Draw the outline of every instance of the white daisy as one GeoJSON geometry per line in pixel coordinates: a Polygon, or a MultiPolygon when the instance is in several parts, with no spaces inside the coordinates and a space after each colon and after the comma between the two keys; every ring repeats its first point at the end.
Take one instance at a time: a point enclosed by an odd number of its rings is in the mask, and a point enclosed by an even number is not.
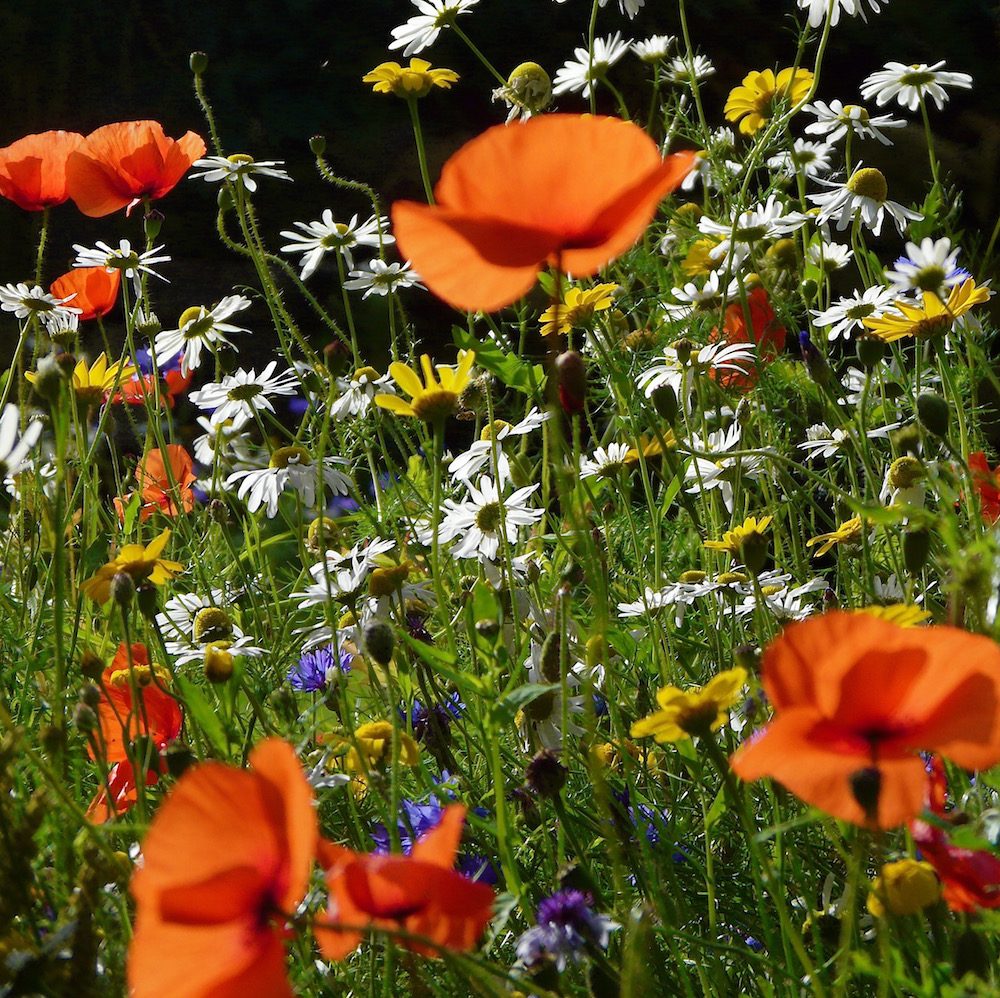
{"type": "Polygon", "coordinates": [[[653,35],[646,39],[637,41],[631,44],[631,51],[644,62],[653,63],[663,61],[676,41],[675,37],[670,35],[653,35]]]}
{"type": "Polygon", "coordinates": [[[410,262],[388,264],[380,259],[373,259],[368,264],[368,270],[351,270],[349,274],[350,280],[344,282],[343,287],[348,290],[364,290],[363,299],[371,295],[386,296],[401,288],[415,287],[425,289],[418,274],[410,269],[410,262]]]}
{"type": "Polygon", "coordinates": [[[686,57],[677,56],[671,61],[668,68],[667,77],[673,83],[690,85],[692,80],[699,81],[707,78],[716,72],[715,67],[707,57],[696,54],[690,63],[686,57]]]}
{"type": "Polygon", "coordinates": [[[196,461],[203,466],[213,467],[217,458],[235,457],[241,460],[249,460],[248,447],[251,437],[244,429],[250,420],[250,415],[242,412],[231,418],[215,422],[203,416],[197,417],[197,422],[206,432],[194,439],[193,448],[196,461]]]}
{"type": "Polygon", "coordinates": [[[395,238],[389,232],[389,220],[384,216],[377,217],[373,215],[360,225],[356,213],[348,223],[336,222],[330,208],[323,211],[321,220],[292,223],[303,231],[283,230],[281,236],[293,241],[281,248],[281,253],[303,253],[300,277],[304,282],[315,272],[323,258],[329,252],[340,252],[349,269],[355,267],[351,249],[358,246],[378,247],[384,244],[395,243],[395,238]]]}
{"type": "Polygon", "coordinates": [[[514,425],[500,419],[495,421],[492,427],[488,426],[483,429],[480,439],[476,441],[464,452],[455,457],[448,466],[449,474],[457,480],[467,482],[481,470],[491,464],[494,451],[493,441],[496,440],[496,467],[492,469],[498,485],[503,486],[511,482],[512,474],[510,461],[503,445],[504,441],[529,434],[540,427],[551,415],[533,407],[522,420],[514,425]]]}
{"type": "Polygon", "coordinates": [[[403,56],[408,57],[429,47],[435,42],[442,29],[452,26],[458,15],[469,12],[480,0],[410,0],[420,13],[412,16],[403,24],[390,30],[393,40],[389,46],[390,50],[403,48],[403,56]]]}
{"type": "Polygon", "coordinates": [[[826,135],[828,142],[835,143],[844,137],[849,130],[861,138],[873,137],[885,145],[892,145],[891,141],[881,130],[906,127],[906,121],[893,118],[889,115],[871,116],[865,108],[859,105],[845,105],[839,100],[835,99],[828,104],[818,100],[804,106],[803,112],[816,116],[817,120],[807,125],[804,130],[808,134],[826,135]]]}
{"type": "MultiPolygon", "coordinates": [[[[516,490],[501,501],[500,493],[492,478],[482,475],[477,486],[467,482],[469,497],[463,501],[445,500],[444,513],[439,524],[439,540],[444,541],[459,541],[451,549],[451,555],[458,558],[496,559],[501,541],[512,544],[516,543],[521,528],[539,522],[545,510],[533,508],[528,504],[528,498],[540,487],[536,484],[516,490]]],[[[432,529],[428,520],[417,523],[418,538],[422,544],[430,545],[432,541],[432,529]]]]}
{"type": "Polygon", "coordinates": [[[829,13],[831,26],[836,26],[839,22],[841,12],[854,16],[860,15],[863,21],[867,22],[865,3],[869,5],[874,13],[879,13],[883,4],[888,5],[889,0],[833,0],[832,9],[830,0],[797,0],[800,9],[808,9],[808,22],[811,27],[817,27],[823,24],[829,13]]]}
{"type": "Polygon", "coordinates": [[[395,542],[375,537],[369,542],[360,543],[346,553],[327,551],[324,559],[311,567],[310,574],[313,581],[304,591],[292,593],[293,598],[299,599],[299,606],[303,608],[327,603],[332,598],[342,596],[357,596],[371,571],[377,564],[376,557],[395,548],[395,542]]]}
{"type": "Polygon", "coordinates": [[[667,303],[662,306],[663,315],[674,320],[686,318],[700,311],[719,310],[723,304],[739,295],[739,283],[734,277],[723,293],[720,284],[722,279],[721,270],[713,270],[700,287],[693,281],[689,282],[681,287],[674,287],[669,294],[676,300],[676,304],[667,303]]]}
{"type": "Polygon", "coordinates": [[[838,231],[846,229],[858,215],[875,236],[879,236],[886,213],[892,218],[901,235],[908,221],[921,219],[922,215],[888,199],[888,188],[883,174],[876,169],[864,168],[860,165],[846,182],[838,183],[816,178],[816,182],[832,189],[825,193],[808,195],[808,199],[821,208],[817,220],[821,223],[835,220],[838,231]]]}
{"type": "Polygon", "coordinates": [[[298,493],[307,510],[315,505],[317,483],[320,476],[326,487],[336,495],[346,495],[350,492],[351,480],[340,468],[347,466],[347,461],[339,457],[325,457],[318,472],[309,453],[300,446],[281,447],[273,453],[268,467],[263,469],[239,471],[229,476],[224,483],[229,490],[239,485],[236,496],[246,502],[248,511],[254,513],[266,504],[266,516],[272,520],[277,514],[279,499],[282,493],[290,489],[298,493]]]}
{"type": "Polygon", "coordinates": [[[298,381],[293,371],[287,370],[277,375],[273,374],[278,363],[272,360],[258,375],[254,369],[249,370],[239,369],[231,375],[226,375],[222,382],[206,384],[201,390],[190,393],[190,400],[204,410],[212,410],[212,423],[217,425],[228,419],[235,419],[241,415],[252,419],[259,411],[275,412],[270,397],[294,395],[298,386],[298,381]]]}
{"type": "Polygon", "coordinates": [[[825,276],[845,267],[853,257],[853,249],[842,244],[827,242],[820,238],[815,238],[808,247],[805,256],[807,263],[820,269],[825,276]]]}
{"type": "Polygon", "coordinates": [[[233,154],[228,157],[218,156],[211,156],[195,161],[192,165],[194,169],[200,169],[204,172],[190,174],[191,179],[201,178],[208,182],[228,182],[241,186],[251,193],[256,191],[257,184],[253,176],[257,175],[292,181],[286,171],[277,168],[283,166],[283,161],[256,161],[247,154],[233,154]]]}
{"type": "Polygon", "coordinates": [[[887,270],[885,275],[895,289],[904,291],[915,290],[934,293],[941,297],[947,297],[946,289],[961,283],[972,275],[956,263],[961,250],[957,247],[953,249],[950,240],[946,237],[936,240],[926,237],[918,244],[907,242],[904,255],[895,261],[893,270],[887,270]]]}
{"type": "Polygon", "coordinates": [[[754,363],[756,352],[754,343],[728,343],[720,340],[700,347],[683,341],[665,347],[662,361],[643,372],[637,377],[637,385],[649,399],[656,390],[664,386],[672,388],[685,412],[689,411],[695,376],[710,376],[712,371],[728,371],[746,375],[754,363]]]}
{"type": "MultiPolygon", "coordinates": [[[[774,592],[772,586],[760,585],[764,605],[781,623],[802,620],[820,610],[823,605],[815,600],[817,594],[826,590],[829,586],[824,579],[816,578],[802,585],[790,589],[783,587],[774,592]],[[805,602],[806,597],[814,597],[809,602],[805,602]]],[[[739,618],[752,615],[757,608],[758,596],[752,592],[744,596],[742,603],[726,607],[723,612],[739,618]]]]}
{"type": "Polygon", "coordinates": [[[350,378],[338,378],[336,384],[340,394],[330,407],[331,414],[337,421],[366,414],[369,410],[375,394],[396,394],[395,383],[389,374],[380,376],[376,370],[370,367],[357,369],[350,378]]]}
{"type": "Polygon", "coordinates": [[[620,32],[616,32],[613,36],[594,39],[593,54],[586,48],[574,48],[575,61],[569,60],[557,72],[554,80],[553,95],[559,95],[572,92],[582,92],[583,96],[589,98],[595,85],[605,76],[607,71],[627,54],[632,41],[623,39],[620,32]]]}
{"type": "Polygon", "coordinates": [[[163,330],[155,336],[154,345],[158,363],[166,362],[183,351],[181,359],[181,372],[184,377],[200,366],[203,347],[214,353],[218,344],[223,343],[233,346],[225,334],[250,331],[246,328],[234,325],[228,321],[233,315],[250,307],[251,300],[238,294],[225,297],[209,310],[202,306],[189,307],[179,318],[178,328],[163,330]]]}
{"type": "Polygon", "coordinates": [[[788,211],[777,195],[772,193],[765,202],[757,204],[746,210],[732,213],[728,222],[720,223],[706,216],[700,218],[698,228],[704,235],[722,238],[709,254],[712,259],[721,259],[731,252],[736,260],[742,260],[755,244],[765,239],[775,239],[790,234],[803,226],[808,220],[808,216],[796,211],[788,211]]]}
{"type": "MultiPolygon", "coordinates": [[[[645,4],[645,0],[618,0],[620,11],[628,15],[630,19],[634,18],[638,12],[645,4]]],[[[599,0],[599,4],[601,8],[607,6],[608,0],[599,0]]],[[[555,0],[556,3],[565,3],[567,0],[555,0]]]]}
{"type": "Polygon", "coordinates": [[[600,446],[596,447],[592,457],[580,456],[580,479],[595,477],[606,479],[614,479],[626,466],[626,458],[630,449],[628,444],[613,442],[606,447],[600,446]]]}
{"type": "Polygon", "coordinates": [[[878,106],[883,106],[895,98],[900,106],[915,112],[925,97],[930,97],[940,111],[948,99],[945,87],[971,89],[972,77],[966,73],[940,71],[946,62],[942,60],[932,65],[922,63],[907,65],[897,62],[886,63],[883,69],[870,74],[862,83],[860,91],[865,99],[875,96],[878,106]]]}
{"type": "Polygon", "coordinates": [[[223,608],[228,599],[222,590],[215,589],[206,598],[196,594],[180,594],[170,598],[156,617],[156,622],[163,635],[165,647],[178,666],[201,659],[208,644],[220,645],[233,656],[259,657],[267,651],[255,645],[223,608]]]}
{"type": "Polygon", "coordinates": [[[831,431],[826,424],[820,423],[808,427],[806,431],[806,440],[797,445],[798,449],[805,451],[807,455],[806,460],[821,457],[827,459],[836,455],[850,442],[850,434],[845,430],[839,427],[831,431]]]}
{"type": "Polygon", "coordinates": [[[831,157],[835,150],[830,143],[817,142],[796,138],[792,150],[786,150],[767,159],[766,165],[783,176],[791,178],[800,173],[806,177],[812,178],[829,171],[831,167],[831,157]]]}
{"type": "Polygon", "coordinates": [[[22,433],[18,433],[21,420],[20,411],[16,405],[7,403],[0,414],[0,477],[5,482],[8,492],[13,495],[14,478],[29,464],[28,456],[38,443],[43,427],[42,421],[35,419],[29,420],[22,433]]]}
{"type": "Polygon", "coordinates": [[[124,278],[131,278],[137,296],[141,290],[141,275],[145,273],[170,283],[166,279],[152,269],[153,264],[171,261],[171,256],[157,255],[164,247],[156,247],[141,253],[133,249],[129,240],[122,238],[117,248],[113,248],[103,241],[98,241],[93,249],[75,243],[73,248],[78,254],[73,263],[74,268],[103,266],[109,274],[119,270],[124,278]]]}
{"type": "Polygon", "coordinates": [[[76,297],[75,293],[65,298],[59,298],[45,291],[39,286],[30,286],[23,282],[18,284],[10,283],[0,286],[0,310],[13,313],[16,318],[24,319],[36,313],[48,325],[47,319],[58,315],[73,316],[80,314],[82,310],[66,304],[76,297]]]}
{"type": "Polygon", "coordinates": [[[663,609],[671,606],[675,607],[674,620],[678,627],[682,622],[686,607],[692,605],[696,599],[712,591],[714,586],[707,582],[698,582],[694,583],[677,581],[657,591],[646,586],[642,598],[632,603],[619,602],[617,606],[619,618],[628,619],[653,616],[663,609]]]}
{"type": "Polygon", "coordinates": [[[727,431],[717,431],[710,433],[704,442],[698,437],[693,437],[685,449],[713,454],[712,458],[692,455],[685,472],[685,481],[694,482],[685,492],[692,493],[704,493],[718,488],[724,504],[729,513],[733,511],[734,484],[737,479],[757,479],[764,472],[766,464],[763,455],[739,456],[727,456],[725,452],[740,449],[741,439],[741,425],[735,421],[727,431]]]}
{"type": "Polygon", "coordinates": [[[891,306],[898,297],[898,292],[894,289],[876,285],[861,292],[840,299],[825,310],[813,310],[814,324],[819,327],[827,329],[828,340],[832,341],[842,336],[848,340],[854,330],[863,330],[863,319],[898,311],[891,306]]]}

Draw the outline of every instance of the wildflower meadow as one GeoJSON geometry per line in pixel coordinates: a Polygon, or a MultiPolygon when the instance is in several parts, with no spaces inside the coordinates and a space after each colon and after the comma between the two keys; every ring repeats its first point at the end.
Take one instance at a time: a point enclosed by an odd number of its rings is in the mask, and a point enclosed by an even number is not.
{"type": "Polygon", "coordinates": [[[9,358],[0,396],[0,996],[288,996],[681,996],[981,996],[1000,994],[1000,358],[992,299],[1000,221],[971,225],[962,192],[939,150],[939,123],[981,83],[953,62],[916,63],[879,24],[893,0],[775,0],[768,63],[724,70],[689,29],[687,0],[576,0],[580,42],[561,66],[497,64],[476,16],[504,0],[403,0],[380,65],[357,65],[351,95],[389,115],[383,166],[414,163],[408,198],[385,198],[380,176],[344,176],[333,138],[300,136],[330,200],[295,197],[296,171],[267,148],[233,148],[214,111],[215,63],[192,52],[186,132],[147,119],[107,122],[85,135],[45,121],[0,149],[0,217],[33,221],[32,271],[0,274],[0,333],[9,358]],[[173,214],[180,205],[214,219],[210,300],[187,291],[173,214]],[[864,22],[880,46],[860,88],[843,86],[825,64],[846,26],[864,22]],[[425,126],[460,93],[494,124],[430,151],[425,126]],[[638,19],[659,19],[659,34],[637,37],[638,19]],[[901,193],[893,165],[918,177],[901,193]],[[296,212],[275,223],[276,194],[296,212]]]}

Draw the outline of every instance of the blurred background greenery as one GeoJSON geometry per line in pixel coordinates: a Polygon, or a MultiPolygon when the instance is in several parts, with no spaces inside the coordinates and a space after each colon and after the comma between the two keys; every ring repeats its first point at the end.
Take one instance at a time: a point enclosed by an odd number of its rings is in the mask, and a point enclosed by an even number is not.
{"type": "MultiPolygon", "coordinates": [[[[389,30],[415,12],[408,0],[259,0],[152,4],[143,0],[57,0],[53,3],[0,5],[0,36],[7,40],[0,75],[6,113],[0,121],[0,145],[29,133],[58,127],[86,132],[108,121],[155,117],[175,136],[189,128],[207,134],[191,89],[188,54],[198,48],[211,58],[206,80],[227,152],[248,152],[256,158],[284,160],[295,184],[263,179],[256,201],[272,248],[280,244],[279,230],[331,207],[339,217],[368,210],[362,199],[324,185],[313,169],[307,139],[318,132],[328,137],[328,159],[336,172],[374,184],[387,199],[421,194],[408,116],[402,101],[374,94],[359,78],[379,62],[402,57],[388,51],[389,30]]],[[[974,91],[956,92],[944,112],[931,112],[946,170],[965,194],[963,222],[988,234],[1000,209],[996,179],[1000,170],[1000,74],[997,70],[999,4],[983,0],[891,0],[889,7],[867,24],[847,17],[834,32],[819,97],[855,100],[860,79],[889,60],[909,62],[947,60],[947,68],[973,74],[974,91]]],[[[725,95],[749,69],[790,63],[796,30],[792,0],[701,0],[689,4],[692,36],[718,70],[705,87],[710,120],[721,123],[725,95]]],[[[214,236],[216,187],[187,179],[158,206],[166,216],[160,239],[175,259],[166,269],[172,284],[157,287],[158,313],[170,325],[188,304],[210,303],[253,277],[245,262],[228,254],[214,236]]],[[[503,74],[525,58],[538,61],[553,73],[584,40],[588,0],[484,0],[461,24],[503,74]]],[[[424,57],[460,72],[462,81],[450,92],[436,92],[421,104],[432,173],[465,139],[504,118],[504,107],[489,100],[493,82],[456,36],[446,31],[424,57]]],[[[47,268],[52,277],[70,266],[73,243],[142,236],[139,217],[89,220],[67,205],[55,211],[47,268]]],[[[868,144],[865,160],[890,164],[891,196],[904,201],[921,198],[928,177],[922,135],[917,122],[889,153],[868,144]]],[[[5,201],[0,204],[0,281],[26,280],[32,272],[36,220],[5,201]]],[[[601,12],[597,31],[641,38],[653,33],[678,34],[677,6],[670,0],[649,0],[640,16],[630,23],[613,2],[601,12]]],[[[638,114],[650,97],[646,67],[630,56],[615,68],[613,76],[638,114]]],[[[454,315],[424,295],[407,296],[419,317],[446,330],[454,315]]],[[[337,291],[329,266],[310,280],[314,291],[337,311],[337,291]]],[[[373,328],[384,325],[377,300],[363,317],[373,328]]],[[[13,319],[2,317],[0,335],[7,343],[17,335],[13,319]]],[[[577,95],[559,100],[563,110],[585,110],[577,95]]]]}

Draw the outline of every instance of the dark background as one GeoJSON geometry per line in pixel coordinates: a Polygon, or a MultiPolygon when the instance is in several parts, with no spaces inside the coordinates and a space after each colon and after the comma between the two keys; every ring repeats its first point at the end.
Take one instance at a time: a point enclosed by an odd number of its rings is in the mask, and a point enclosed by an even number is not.
{"type": "MultiPolygon", "coordinates": [[[[374,93],[359,78],[379,62],[403,57],[388,51],[389,29],[416,11],[406,0],[220,0],[214,3],[85,0],[14,4],[0,6],[0,35],[5,41],[0,77],[5,112],[0,121],[0,146],[27,133],[59,128],[86,132],[109,121],[156,117],[174,137],[190,128],[208,136],[191,88],[188,54],[198,48],[211,58],[205,82],[216,111],[226,153],[248,152],[256,158],[284,160],[295,184],[263,178],[256,199],[271,248],[280,246],[279,230],[331,207],[340,219],[368,211],[363,197],[332,189],[316,177],[308,147],[309,135],[325,134],[330,165],[340,174],[372,183],[386,199],[422,196],[410,126],[404,102],[374,93]]],[[[954,93],[944,112],[931,112],[945,169],[966,193],[963,223],[989,232],[1000,207],[996,180],[1000,167],[1000,72],[997,68],[999,7],[993,0],[895,0],[868,24],[846,17],[833,32],[819,97],[857,100],[860,79],[889,60],[908,62],[947,60],[947,68],[973,74],[974,91],[954,93]]],[[[187,305],[212,302],[254,276],[246,263],[225,251],[214,234],[216,185],[188,179],[157,205],[166,216],[160,238],[175,260],[164,268],[172,283],[156,287],[158,315],[171,326],[187,305]]],[[[688,5],[694,43],[715,62],[717,73],[706,85],[705,105],[711,123],[721,123],[724,97],[749,69],[788,65],[794,50],[794,0],[696,0],[688,5]]],[[[527,58],[541,63],[552,74],[584,40],[589,0],[483,0],[460,23],[503,74],[527,58]]],[[[465,139],[504,118],[504,107],[489,101],[494,82],[453,33],[444,32],[424,57],[463,76],[452,92],[436,92],[421,103],[432,174],[465,139]]],[[[142,237],[139,218],[85,219],[69,203],[55,210],[46,271],[47,281],[70,266],[73,243],[142,237]]],[[[922,197],[928,174],[918,115],[902,114],[915,123],[888,154],[871,142],[862,151],[866,162],[889,164],[890,196],[904,201],[922,197]]],[[[0,201],[0,283],[31,278],[36,218],[0,201]]],[[[680,33],[674,0],[650,0],[636,21],[628,21],[612,0],[599,16],[598,34],[619,30],[631,38],[680,33]]],[[[649,100],[648,68],[630,55],[612,71],[635,114],[644,114],[649,100]]],[[[453,315],[421,293],[407,296],[419,321],[446,330],[453,315]]],[[[310,280],[311,289],[337,313],[337,287],[329,263],[310,280]]],[[[362,312],[362,324],[376,340],[385,336],[382,303],[377,299],[362,312]]],[[[16,323],[6,315],[0,321],[0,341],[16,338],[16,323]]],[[[567,95],[558,104],[565,111],[585,110],[579,96],[567,95]]],[[[257,306],[250,324],[266,332],[265,311],[257,306]]]]}

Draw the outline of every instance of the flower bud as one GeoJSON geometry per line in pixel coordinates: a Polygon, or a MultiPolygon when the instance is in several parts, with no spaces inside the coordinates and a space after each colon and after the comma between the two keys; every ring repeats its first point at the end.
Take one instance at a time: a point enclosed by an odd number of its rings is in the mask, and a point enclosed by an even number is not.
{"type": "Polygon", "coordinates": [[[165,749],[164,756],[168,771],[173,777],[178,778],[197,761],[189,746],[180,742],[174,742],[165,749]]]}
{"type": "Polygon", "coordinates": [[[92,684],[87,684],[80,690],[80,702],[92,708],[96,708],[101,700],[101,692],[99,688],[92,684]]]}
{"type": "Polygon", "coordinates": [[[553,632],[548,635],[543,643],[540,658],[540,670],[542,675],[547,682],[554,683],[560,681],[561,638],[558,632],[553,632]]]}
{"type": "Polygon", "coordinates": [[[496,619],[484,618],[476,621],[475,628],[477,633],[488,640],[493,640],[499,633],[500,628],[499,623],[496,619]]]}
{"type": "Polygon", "coordinates": [[[220,643],[206,645],[204,652],[204,670],[206,678],[214,684],[220,684],[229,680],[233,673],[235,664],[233,655],[228,651],[227,642],[218,642],[220,643]]]}
{"type": "Polygon", "coordinates": [[[136,603],[141,614],[149,620],[153,620],[158,610],[158,598],[156,586],[150,585],[143,585],[136,590],[136,603]]]}
{"type": "Polygon", "coordinates": [[[549,749],[542,749],[531,760],[526,768],[525,779],[527,786],[540,797],[549,798],[558,796],[566,781],[569,772],[559,761],[557,754],[549,749]]]}
{"type": "Polygon", "coordinates": [[[102,659],[90,649],[85,649],[81,655],[80,660],[80,670],[84,677],[92,681],[97,682],[101,677],[105,667],[102,659]]]}
{"type": "Polygon", "coordinates": [[[818,284],[814,279],[810,278],[801,282],[799,289],[801,295],[805,302],[810,302],[816,297],[818,290],[818,284]]]}
{"type": "Polygon", "coordinates": [[[151,209],[144,215],[144,232],[147,238],[150,242],[155,241],[159,234],[165,217],[164,214],[156,209],[151,209]]]}
{"type": "Polygon", "coordinates": [[[73,724],[82,734],[87,735],[93,732],[97,728],[98,720],[96,713],[91,707],[82,702],[77,704],[73,714],[73,724]]]}
{"type": "Polygon", "coordinates": [[[853,797],[863,811],[867,819],[873,824],[877,822],[879,800],[882,786],[882,779],[881,772],[875,767],[863,767],[850,774],[849,783],[853,797]]]}
{"type": "Polygon", "coordinates": [[[59,362],[59,358],[50,357],[43,358],[38,362],[36,376],[32,386],[34,391],[38,396],[51,404],[59,401],[66,379],[63,367],[59,362]]]}
{"type": "Polygon", "coordinates": [[[859,361],[866,370],[871,370],[883,361],[885,354],[886,344],[879,338],[865,333],[857,337],[856,350],[859,361]]]}
{"type": "Polygon", "coordinates": [[[931,537],[930,531],[925,529],[905,531],[902,544],[904,563],[908,573],[913,576],[918,575],[926,563],[930,551],[931,537]]]}
{"type": "Polygon", "coordinates": [[[950,415],[949,406],[942,396],[933,392],[924,392],[917,398],[916,405],[918,419],[928,432],[938,437],[947,437],[950,415]]]}
{"type": "Polygon", "coordinates": [[[193,74],[197,76],[203,75],[207,69],[208,65],[208,57],[206,53],[202,51],[193,51],[189,57],[189,65],[193,74]]]}
{"type": "Polygon", "coordinates": [[[132,578],[128,573],[122,572],[116,572],[110,583],[110,593],[112,600],[120,606],[125,607],[129,606],[135,595],[136,590],[134,582],[132,578]]]}
{"type": "Polygon", "coordinates": [[[583,358],[578,352],[570,350],[560,354],[555,361],[555,370],[559,401],[562,408],[568,415],[579,415],[583,413],[586,405],[587,383],[586,365],[583,358]]]}
{"type": "Polygon", "coordinates": [[[391,662],[394,650],[395,638],[392,626],[382,620],[375,619],[366,624],[363,631],[363,645],[365,653],[374,661],[380,665],[386,666],[391,662]]]}
{"type": "Polygon", "coordinates": [[[651,398],[655,411],[671,426],[675,424],[679,411],[677,395],[672,385],[662,385],[653,391],[651,398]]]}
{"type": "Polygon", "coordinates": [[[326,137],[320,134],[314,134],[309,140],[309,147],[314,156],[318,157],[322,157],[326,150],[326,137]]]}

